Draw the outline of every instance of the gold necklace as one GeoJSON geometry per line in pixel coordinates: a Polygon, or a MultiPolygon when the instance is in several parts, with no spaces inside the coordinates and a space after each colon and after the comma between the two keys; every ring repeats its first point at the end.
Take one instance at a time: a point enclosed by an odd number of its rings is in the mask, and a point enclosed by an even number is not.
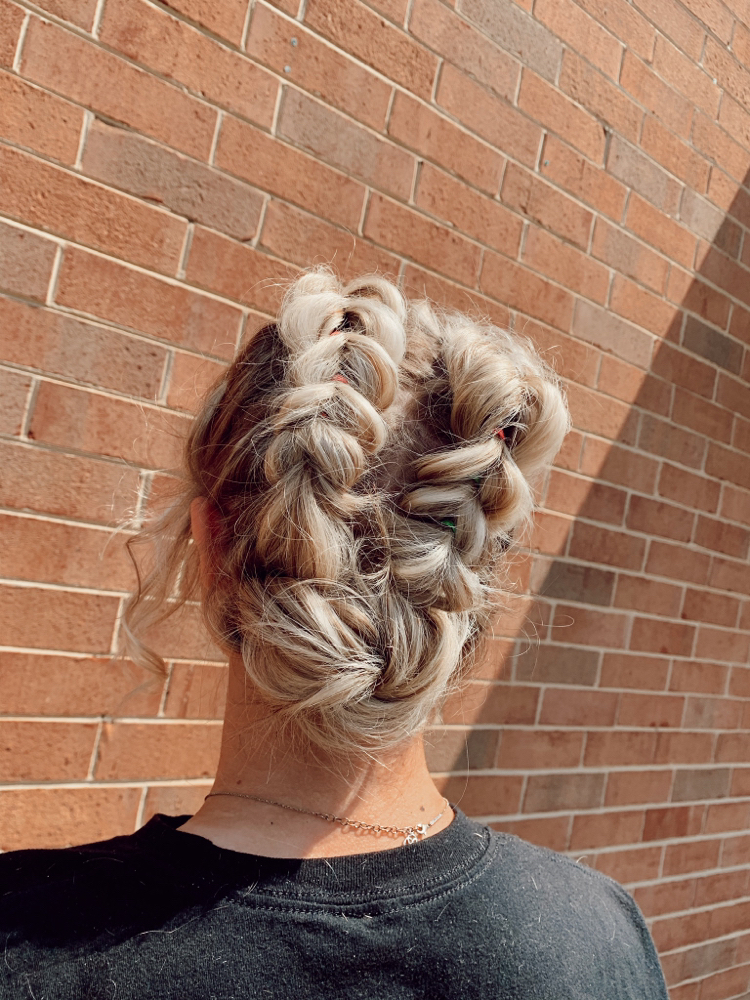
{"type": "Polygon", "coordinates": [[[333,823],[375,833],[383,833],[394,836],[404,835],[403,845],[413,844],[426,837],[429,831],[444,815],[449,804],[447,799],[443,800],[443,809],[437,816],[428,823],[422,823],[404,827],[400,827],[371,824],[331,814],[308,810],[261,797],[244,793],[225,791],[215,791],[208,794],[206,798],[214,796],[227,796],[243,798],[306,815],[311,815],[333,823]]]}

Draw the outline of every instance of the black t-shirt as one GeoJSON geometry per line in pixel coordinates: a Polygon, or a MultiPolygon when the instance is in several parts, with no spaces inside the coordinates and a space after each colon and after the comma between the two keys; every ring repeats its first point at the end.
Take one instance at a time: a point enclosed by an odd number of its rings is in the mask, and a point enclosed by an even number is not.
{"type": "Polygon", "coordinates": [[[449,827],[422,842],[377,853],[322,859],[272,859],[220,849],[202,837],[176,832],[188,817],[157,816],[137,833],[81,847],[13,852],[0,856],[0,999],[5,1000],[227,1000],[275,998],[302,1000],[437,1000],[448,997],[474,1000],[668,1000],[658,960],[643,918],[629,895],[613,881],[558,854],[477,825],[459,811],[449,827]]]}

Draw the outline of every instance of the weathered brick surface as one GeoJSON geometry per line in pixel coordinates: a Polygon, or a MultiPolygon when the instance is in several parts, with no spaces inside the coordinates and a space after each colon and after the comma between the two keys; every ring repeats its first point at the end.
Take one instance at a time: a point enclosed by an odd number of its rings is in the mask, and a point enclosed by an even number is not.
{"type": "Polygon", "coordinates": [[[746,870],[750,797],[750,13],[747,0],[391,0],[174,0],[170,3],[0,0],[0,707],[0,848],[58,845],[126,832],[156,811],[191,812],[200,804],[215,764],[227,672],[193,609],[153,637],[169,661],[164,677],[109,661],[120,600],[134,579],[120,536],[108,541],[110,525],[164,502],[187,417],[235,349],[277,310],[282,282],[310,263],[332,262],[344,276],[375,270],[401,280],[408,293],[482,314],[531,338],[566,383],[574,427],[540,496],[541,507],[514,576],[520,591],[499,614],[468,689],[450,700],[430,737],[429,760],[447,794],[497,827],[578,856],[631,885],[654,930],[674,1000],[741,996],[750,975],[750,886],[746,870]]]}

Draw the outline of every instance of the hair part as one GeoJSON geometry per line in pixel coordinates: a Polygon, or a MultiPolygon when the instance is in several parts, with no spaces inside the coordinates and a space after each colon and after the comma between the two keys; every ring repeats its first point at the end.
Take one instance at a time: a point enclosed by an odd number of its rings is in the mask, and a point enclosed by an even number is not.
{"type": "Polygon", "coordinates": [[[164,660],[143,641],[147,632],[199,593],[197,551],[191,543],[190,504],[204,496],[214,510],[211,560],[216,572],[202,597],[208,630],[222,648],[241,655],[250,681],[275,717],[314,747],[334,756],[385,752],[421,730],[466,669],[473,646],[496,599],[492,583],[510,541],[533,510],[532,481],[549,466],[568,428],[568,414],[559,382],[528,341],[460,314],[439,313],[425,303],[408,304],[396,286],[379,276],[369,276],[343,286],[327,268],[305,272],[288,289],[276,322],[264,328],[243,348],[207,396],[186,441],[184,472],[172,503],[135,538],[153,545],[152,566],[125,607],[123,629],[125,651],[139,664],[163,671],[164,660]]]}

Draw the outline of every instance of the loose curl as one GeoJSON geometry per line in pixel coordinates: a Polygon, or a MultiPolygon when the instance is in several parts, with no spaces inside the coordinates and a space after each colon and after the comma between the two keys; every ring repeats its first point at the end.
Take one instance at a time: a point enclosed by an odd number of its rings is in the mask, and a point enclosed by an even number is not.
{"type": "Polygon", "coordinates": [[[156,545],[154,567],[125,606],[124,649],[138,663],[163,672],[164,662],[141,637],[199,592],[197,552],[191,544],[190,506],[195,497],[207,498],[212,512],[212,582],[202,597],[207,626],[221,648],[240,653],[251,683],[273,713],[313,746],[333,754],[376,753],[393,747],[422,729],[464,669],[492,605],[499,559],[533,508],[532,481],[552,460],[568,427],[568,414],[558,381],[527,341],[459,314],[439,314],[424,303],[408,305],[396,287],[379,276],[366,277],[343,287],[328,269],[304,273],[288,289],[277,321],[247,343],[208,395],[186,441],[184,474],[176,500],[135,539],[156,545]]]}

